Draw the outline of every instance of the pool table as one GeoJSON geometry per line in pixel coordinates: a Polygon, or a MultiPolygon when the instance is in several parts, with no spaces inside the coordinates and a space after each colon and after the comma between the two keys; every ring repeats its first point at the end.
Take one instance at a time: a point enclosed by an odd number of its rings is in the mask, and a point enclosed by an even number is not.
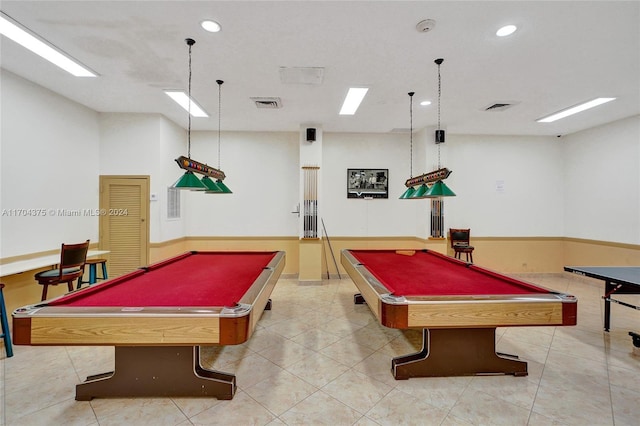
{"type": "Polygon", "coordinates": [[[356,250],[344,249],[341,253],[341,262],[360,292],[355,298],[356,303],[365,302],[383,326],[399,329],[423,329],[423,346],[420,352],[394,358],[391,365],[394,379],[407,379],[414,377],[456,376],[498,374],[527,376],[527,363],[512,355],[498,354],[495,348],[496,327],[525,326],[560,326],[575,325],[577,320],[577,300],[574,296],[556,292],[488,270],[430,250],[356,250]]]}
{"type": "Polygon", "coordinates": [[[86,382],[76,386],[76,400],[90,400],[95,397],[170,396],[213,396],[219,399],[232,399],[236,390],[235,375],[203,368],[200,364],[200,345],[239,345],[249,339],[263,311],[270,308],[270,295],[285,265],[285,252],[200,252],[192,251],[140,269],[121,277],[90,286],[44,302],[16,309],[13,313],[13,329],[15,345],[115,345],[115,371],[89,377],[86,382]]]}

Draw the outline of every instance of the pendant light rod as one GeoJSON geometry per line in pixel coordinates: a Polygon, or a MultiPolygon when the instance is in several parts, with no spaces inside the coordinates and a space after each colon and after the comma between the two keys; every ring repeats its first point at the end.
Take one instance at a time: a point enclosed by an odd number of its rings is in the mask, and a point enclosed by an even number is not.
{"type": "Polygon", "coordinates": [[[182,156],[175,160],[181,168],[185,169],[186,171],[172,186],[172,188],[187,190],[205,191],[207,187],[193,172],[202,173],[201,165],[197,165],[190,159],[191,147],[191,91],[192,69],[192,47],[195,43],[195,40],[188,38],[184,40],[188,46],[188,104],[187,108],[188,114],[188,127],[187,131],[188,147],[188,157],[184,157],[182,156]]]}
{"type": "Polygon", "coordinates": [[[413,162],[413,97],[415,93],[415,92],[411,91],[413,92],[408,92],[408,94],[410,98],[410,178],[414,177],[413,176],[413,172],[412,168],[413,162]]]}
{"type": "MultiPolygon", "coordinates": [[[[413,179],[413,97],[415,93],[414,91],[408,92],[410,99],[410,109],[409,107],[410,115],[410,176],[409,180],[413,179]]],[[[408,186],[407,190],[400,196],[400,199],[410,199],[415,191],[412,186],[408,186]]]]}
{"type": "Polygon", "coordinates": [[[221,151],[220,147],[221,145],[221,88],[224,81],[219,79],[215,81],[218,85],[218,169],[220,169],[220,165],[221,151]]]}
{"type": "Polygon", "coordinates": [[[195,39],[187,38],[185,40],[188,46],[188,158],[191,158],[190,152],[191,148],[191,94],[192,68],[192,47],[195,43],[195,39]]]}
{"type": "Polygon", "coordinates": [[[444,60],[443,58],[439,58],[434,61],[437,65],[438,71],[438,94],[437,117],[437,129],[435,135],[435,141],[438,146],[438,169],[442,168],[441,167],[440,146],[441,143],[444,143],[444,132],[441,128],[441,96],[442,92],[441,87],[441,76],[440,67],[444,60]]]}
{"type": "MultiPolygon", "coordinates": [[[[221,88],[224,81],[217,78],[216,82],[218,85],[218,169],[220,169],[221,153],[221,103],[221,88]]],[[[219,194],[220,193],[225,194],[231,194],[232,192],[223,182],[224,177],[224,173],[221,172],[223,177],[218,179],[215,183],[220,190],[219,194]]]]}
{"type": "MultiPolygon", "coordinates": [[[[435,133],[435,141],[438,146],[438,169],[441,170],[440,145],[445,142],[445,131],[441,129],[441,97],[442,93],[441,76],[441,65],[445,59],[439,58],[434,61],[438,68],[438,128],[435,133]]],[[[446,185],[441,178],[432,184],[430,188],[423,194],[423,198],[435,198],[455,196],[456,194],[449,188],[446,185]]]]}

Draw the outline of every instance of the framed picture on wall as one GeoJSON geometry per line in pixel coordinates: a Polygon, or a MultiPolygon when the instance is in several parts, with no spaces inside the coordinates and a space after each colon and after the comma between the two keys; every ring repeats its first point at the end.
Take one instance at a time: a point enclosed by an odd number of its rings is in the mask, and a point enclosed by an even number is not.
{"type": "Polygon", "coordinates": [[[388,198],[388,184],[389,182],[388,169],[347,169],[347,198],[388,198]]]}

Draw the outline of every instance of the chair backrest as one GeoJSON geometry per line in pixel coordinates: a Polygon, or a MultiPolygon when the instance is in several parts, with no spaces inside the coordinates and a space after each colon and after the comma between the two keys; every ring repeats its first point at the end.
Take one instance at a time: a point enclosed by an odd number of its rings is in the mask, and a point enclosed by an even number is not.
{"type": "Polygon", "coordinates": [[[62,244],[61,253],[60,270],[62,271],[63,268],[83,268],[86,262],[86,258],[90,241],[88,239],[86,242],[77,244],[62,244]]]}
{"type": "Polygon", "coordinates": [[[449,236],[450,244],[452,248],[457,244],[464,244],[469,245],[470,239],[470,229],[459,229],[449,228],[449,236]]]}

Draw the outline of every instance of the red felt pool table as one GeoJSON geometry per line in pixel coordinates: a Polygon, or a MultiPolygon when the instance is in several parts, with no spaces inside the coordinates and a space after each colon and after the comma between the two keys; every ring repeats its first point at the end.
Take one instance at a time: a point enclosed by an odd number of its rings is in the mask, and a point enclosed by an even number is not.
{"type": "Polygon", "coordinates": [[[417,377],[498,374],[527,375],[527,364],[513,356],[495,353],[495,327],[520,326],[554,326],[575,325],[577,320],[577,299],[573,296],[556,292],[484,269],[430,250],[415,251],[397,250],[342,250],[341,261],[360,293],[356,298],[356,303],[364,299],[382,325],[392,328],[403,329],[418,328],[423,330],[423,347],[420,352],[394,358],[392,362],[392,373],[397,380],[417,377]]]}
{"type": "Polygon", "coordinates": [[[90,377],[76,388],[76,400],[88,400],[97,397],[161,396],[213,396],[219,399],[232,399],[236,389],[235,375],[204,369],[200,364],[199,345],[228,345],[244,343],[250,337],[264,309],[270,309],[270,295],[285,265],[285,252],[197,252],[193,251],[155,264],[118,278],[88,287],[51,300],[17,309],[13,313],[13,329],[15,345],[115,345],[115,371],[90,377]]]}

